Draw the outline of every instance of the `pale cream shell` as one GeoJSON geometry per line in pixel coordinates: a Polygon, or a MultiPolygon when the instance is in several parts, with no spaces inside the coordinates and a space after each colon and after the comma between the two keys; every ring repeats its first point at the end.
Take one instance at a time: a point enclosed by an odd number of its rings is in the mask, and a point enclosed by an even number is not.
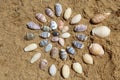
{"type": "Polygon", "coordinates": [[[75,63],[74,62],[72,66],[74,71],[80,74],[83,73],[82,67],[80,63],[78,62],[75,63]]]}
{"type": "Polygon", "coordinates": [[[62,75],[64,78],[68,78],[70,75],[70,70],[69,66],[65,64],[62,68],[62,75]]]}
{"type": "Polygon", "coordinates": [[[93,59],[91,55],[89,54],[84,54],[83,57],[83,61],[88,64],[93,64],[93,59]]]}
{"type": "Polygon", "coordinates": [[[32,63],[36,62],[41,56],[41,53],[37,53],[31,58],[30,62],[32,63]]]}
{"type": "Polygon", "coordinates": [[[33,43],[30,44],[24,48],[24,51],[27,52],[34,50],[37,48],[37,44],[33,43]]]}
{"type": "Polygon", "coordinates": [[[64,14],[64,19],[68,20],[70,17],[72,13],[72,9],[71,8],[67,8],[64,14]]]}

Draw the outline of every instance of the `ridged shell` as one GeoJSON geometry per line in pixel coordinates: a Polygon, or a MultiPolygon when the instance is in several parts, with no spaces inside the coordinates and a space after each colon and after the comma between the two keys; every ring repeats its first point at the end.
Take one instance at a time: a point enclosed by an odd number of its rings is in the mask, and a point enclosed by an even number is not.
{"type": "Polygon", "coordinates": [[[82,24],[75,26],[74,31],[77,32],[83,31],[87,30],[87,26],[82,24]]]}
{"type": "Polygon", "coordinates": [[[41,70],[45,70],[48,64],[48,61],[45,59],[43,59],[40,63],[39,67],[40,67],[41,70]]]}
{"type": "Polygon", "coordinates": [[[80,74],[83,73],[82,67],[80,63],[76,62],[75,64],[74,62],[72,66],[74,71],[80,74]]]}
{"type": "Polygon", "coordinates": [[[48,32],[52,30],[49,26],[43,26],[42,29],[43,31],[47,31],[48,32]]]}
{"type": "Polygon", "coordinates": [[[52,64],[49,69],[49,73],[51,76],[55,76],[55,75],[57,71],[57,69],[55,65],[53,64],[52,64]]]}
{"type": "Polygon", "coordinates": [[[36,53],[32,58],[30,61],[32,63],[36,62],[41,56],[41,53],[36,53]]]}
{"type": "Polygon", "coordinates": [[[62,34],[61,37],[64,38],[69,38],[71,36],[70,33],[66,32],[62,34]]]}
{"type": "Polygon", "coordinates": [[[62,33],[64,33],[68,31],[69,29],[69,27],[68,26],[64,26],[62,30],[62,33]]]}
{"type": "Polygon", "coordinates": [[[50,37],[50,33],[48,32],[42,32],[39,36],[43,38],[47,38],[50,37]]]}
{"type": "Polygon", "coordinates": [[[29,32],[28,32],[25,37],[26,40],[32,40],[36,37],[35,36],[33,33],[29,32]]]}
{"type": "Polygon", "coordinates": [[[59,54],[59,51],[57,47],[53,47],[50,53],[51,57],[54,58],[58,58],[59,54]]]}
{"type": "Polygon", "coordinates": [[[65,64],[62,68],[62,75],[64,78],[68,78],[70,75],[70,70],[69,66],[65,64]]]}
{"type": "Polygon", "coordinates": [[[67,8],[64,14],[64,19],[68,20],[70,17],[72,13],[72,9],[71,8],[67,8]]]}
{"type": "Polygon", "coordinates": [[[36,16],[37,20],[44,23],[47,21],[45,16],[43,14],[39,13],[37,13],[36,16]]]}
{"type": "Polygon", "coordinates": [[[67,52],[73,55],[77,53],[76,52],[74,48],[70,46],[67,47],[67,52]]]}
{"type": "Polygon", "coordinates": [[[24,48],[24,51],[27,52],[35,50],[37,48],[37,44],[33,43],[30,44],[24,48]]]}
{"type": "Polygon", "coordinates": [[[52,44],[50,42],[45,48],[45,52],[47,52],[51,51],[52,47],[52,44]]]}
{"type": "Polygon", "coordinates": [[[39,45],[42,47],[46,46],[47,44],[48,46],[49,41],[48,43],[48,39],[47,39],[40,41],[39,45]]]}
{"type": "Polygon", "coordinates": [[[78,14],[74,16],[71,21],[71,24],[75,24],[79,23],[82,17],[81,18],[81,14],[78,14]]]}
{"type": "Polygon", "coordinates": [[[50,24],[50,28],[54,30],[57,29],[57,23],[55,21],[51,21],[50,24]]]}
{"type": "Polygon", "coordinates": [[[66,53],[65,49],[61,49],[60,52],[60,57],[62,60],[66,60],[67,58],[67,51],[66,53]]]}
{"type": "Polygon", "coordinates": [[[46,15],[50,17],[54,17],[54,13],[53,12],[50,8],[46,8],[45,11],[46,15]]]}
{"type": "Polygon", "coordinates": [[[84,44],[81,42],[77,41],[73,41],[72,43],[74,47],[81,49],[84,48],[84,44]]]}
{"type": "Polygon", "coordinates": [[[59,43],[61,46],[65,46],[64,45],[65,42],[63,38],[59,38],[59,43]]]}
{"type": "Polygon", "coordinates": [[[62,5],[60,3],[56,3],[55,6],[55,12],[56,16],[60,17],[59,16],[61,15],[62,11],[62,5]]]}
{"type": "Polygon", "coordinates": [[[88,64],[93,64],[93,59],[91,55],[89,54],[84,54],[83,57],[83,61],[88,64]]]}
{"type": "Polygon", "coordinates": [[[88,37],[84,34],[77,34],[76,36],[78,40],[83,41],[87,40],[88,37]]]}
{"type": "Polygon", "coordinates": [[[59,37],[52,37],[51,41],[54,42],[58,42],[59,41],[59,37]]]}
{"type": "Polygon", "coordinates": [[[32,22],[28,22],[27,25],[27,26],[29,29],[38,30],[40,29],[40,26],[37,24],[31,21],[32,22]]]}

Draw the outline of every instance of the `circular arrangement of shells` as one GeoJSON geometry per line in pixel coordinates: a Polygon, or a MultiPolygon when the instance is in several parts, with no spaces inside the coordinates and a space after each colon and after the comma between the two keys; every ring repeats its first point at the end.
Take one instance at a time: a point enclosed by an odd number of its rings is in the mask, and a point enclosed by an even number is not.
{"type": "MultiPolygon", "coordinates": [[[[69,38],[72,35],[67,31],[69,31],[69,27],[68,26],[64,26],[64,22],[61,20],[60,20],[57,22],[56,22],[52,20],[49,26],[46,25],[42,26],[42,27],[37,24],[33,22],[32,21],[27,23],[27,27],[30,29],[35,30],[43,30],[43,32],[39,34],[40,37],[44,39],[45,40],[41,40],[39,44],[40,47],[45,47],[45,52],[50,52],[50,56],[53,58],[55,58],[59,56],[61,59],[62,60],[66,60],[68,56],[68,54],[73,55],[74,55],[77,53],[74,48],[76,48],[80,49],[84,48],[84,46],[83,41],[87,40],[87,35],[80,33],[74,36],[79,40],[75,40],[72,42],[72,46],[67,46],[66,49],[63,48],[59,50],[57,47],[53,47],[52,42],[57,42],[63,47],[65,44],[65,39],[69,38]],[[48,38],[52,35],[54,36],[50,40],[46,39],[48,38]],[[61,31],[62,34],[60,34],[57,30],[61,31]]],[[[77,24],[76,26],[75,26],[73,31],[76,32],[82,32],[86,30],[87,30],[87,26],[83,24],[79,24],[78,24],[80,22],[82,17],[81,14],[77,14],[71,19],[70,24],[71,25],[77,24]]],[[[110,31],[112,31],[106,26],[98,26],[100,27],[93,28],[92,31],[92,35],[94,35],[101,38],[104,38],[110,35],[110,31]]],[[[100,44],[96,43],[92,43],[91,45],[90,43],[89,49],[88,47],[90,53],[97,56],[101,56],[104,55],[104,50],[100,44]]],[[[56,3],[55,6],[55,14],[54,14],[52,9],[48,7],[45,10],[46,15],[52,18],[56,15],[58,17],[60,17],[63,11],[62,10],[62,6],[60,3],[56,3]]],[[[94,24],[97,24],[101,22],[108,17],[111,13],[107,12],[109,13],[97,14],[92,18],[91,18],[90,22],[94,24]]],[[[70,74],[70,67],[66,64],[64,64],[62,68],[62,77],[64,78],[68,78],[70,74]]],[[[83,73],[82,66],[79,62],[76,62],[72,64],[72,69],[76,72],[80,74],[83,73]]],[[[87,53],[83,55],[83,61],[87,64],[94,64],[94,62],[92,56],[89,54],[87,53]]],[[[25,53],[26,52],[32,51],[34,50],[38,47],[36,43],[32,43],[28,45],[24,48],[25,53]]],[[[45,23],[47,20],[45,16],[41,13],[37,13],[35,16],[37,20],[43,23],[45,23]]],[[[57,66],[56,68],[55,64],[52,64],[49,68],[49,73],[51,76],[55,76],[57,71],[57,66]]],[[[71,8],[67,8],[64,13],[64,19],[67,20],[71,17],[72,13],[72,9],[71,8]]],[[[40,68],[41,70],[45,70],[48,65],[48,61],[46,59],[42,59],[40,63],[40,68]]],[[[35,54],[30,61],[30,63],[34,63],[35,62],[41,57],[41,53],[39,52],[35,54]]],[[[36,37],[35,36],[32,32],[28,32],[25,37],[26,37],[26,40],[32,40],[36,37]]]]}

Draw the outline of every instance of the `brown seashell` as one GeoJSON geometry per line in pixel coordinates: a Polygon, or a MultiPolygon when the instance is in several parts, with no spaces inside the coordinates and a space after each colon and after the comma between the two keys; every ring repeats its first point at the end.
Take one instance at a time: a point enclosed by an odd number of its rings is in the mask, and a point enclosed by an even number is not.
{"type": "Polygon", "coordinates": [[[40,63],[39,67],[40,67],[41,70],[45,70],[48,64],[48,61],[45,59],[43,59],[40,63]]]}
{"type": "Polygon", "coordinates": [[[59,51],[57,47],[53,47],[50,54],[52,58],[58,58],[59,54],[59,51]]]}
{"type": "Polygon", "coordinates": [[[59,30],[62,30],[64,25],[64,22],[61,20],[58,21],[58,26],[59,30]]]}

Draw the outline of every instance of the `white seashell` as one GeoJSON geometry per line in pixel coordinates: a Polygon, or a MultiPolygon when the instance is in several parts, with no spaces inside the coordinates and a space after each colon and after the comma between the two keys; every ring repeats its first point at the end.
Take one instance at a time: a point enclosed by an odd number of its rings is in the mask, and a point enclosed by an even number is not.
{"type": "Polygon", "coordinates": [[[64,45],[65,42],[63,38],[59,38],[59,43],[61,46],[65,46],[64,45]]]}
{"type": "Polygon", "coordinates": [[[83,61],[88,64],[93,64],[93,59],[91,55],[89,54],[84,54],[83,57],[83,61]]]}
{"type": "Polygon", "coordinates": [[[46,17],[42,14],[41,13],[37,13],[36,16],[37,19],[41,22],[45,23],[47,21],[46,17]]]}
{"type": "Polygon", "coordinates": [[[41,53],[36,53],[32,58],[30,62],[33,63],[37,61],[41,56],[41,53]]]}
{"type": "Polygon", "coordinates": [[[92,43],[89,47],[90,54],[91,53],[95,55],[99,55],[100,56],[104,54],[104,51],[101,45],[97,43],[92,43]]]}
{"type": "Polygon", "coordinates": [[[64,14],[64,17],[67,21],[69,19],[72,13],[72,9],[71,8],[67,8],[64,14]]]}
{"type": "Polygon", "coordinates": [[[56,3],[55,6],[55,10],[56,16],[60,17],[59,16],[61,15],[62,11],[62,5],[60,3],[56,3]]]}
{"type": "Polygon", "coordinates": [[[70,33],[66,32],[62,34],[61,37],[64,38],[69,38],[70,37],[70,33]]]}
{"type": "Polygon", "coordinates": [[[74,16],[71,21],[71,24],[74,24],[79,23],[82,17],[81,18],[81,14],[78,14],[74,16]]]}
{"type": "Polygon", "coordinates": [[[45,48],[45,52],[47,52],[51,51],[52,47],[52,44],[50,42],[45,48]]]}
{"type": "Polygon", "coordinates": [[[62,30],[62,33],[66,32],[70,29],[69,28],[68,26],[64,26],[62,30]]]}
{"type": "Polygon", "coordinates": [[[70,74],[70,70],[68,65],[65,64],[62,68],[62,75],[64,78],[68,78],[70,74]]]}
{"type": "Polygon", "coordinates": [[[53,64],[52,64],[49,69],[49,72],[51,76],[55,76],[55,75],[57,71],[57,69],[55,65],[53,64]]]}
{"type": "Polygon", "coordinates": [[[37,48],[37,44],[33,43],[29,45],[24,48],[25,53],[26,52],[34,50],[37,48]]]}
{"type": "Polygon", "coordinates": [[[82,67],[80,63],[76,62],[77,63],[73,63],[73,70],[78,73],[80,74],[83,73],[82,67]]]}
{"type": "Polygon", "coordinates": [[[55,30],[56,28],[57,30],[57,23],[55,21],[51,21],[50,24],[51,29],[55,30]]]}
{"type": "Polygon", "coordinates": [[[92,35],[95,35],[102,38],[109,36],[111,31],[107,26],[101,26],[99,27],[93,28],[92,31],[92,35]]]}

